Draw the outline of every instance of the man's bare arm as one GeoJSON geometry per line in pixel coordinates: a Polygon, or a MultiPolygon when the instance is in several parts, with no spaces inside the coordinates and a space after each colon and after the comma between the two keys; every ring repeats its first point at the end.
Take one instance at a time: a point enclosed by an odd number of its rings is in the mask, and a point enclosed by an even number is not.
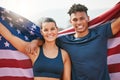
{"type": "Polygon", "coordinates": [[[119,17],[114,21],[112,22],[111,26],[113,35],[114,35],[120,31],[120,17],[119,17]]]}

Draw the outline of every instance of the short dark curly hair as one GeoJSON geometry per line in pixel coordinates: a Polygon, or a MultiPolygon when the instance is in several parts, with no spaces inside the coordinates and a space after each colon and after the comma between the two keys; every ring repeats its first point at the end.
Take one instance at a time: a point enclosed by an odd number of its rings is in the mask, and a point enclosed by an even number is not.
{"type": "Polygon", "coordinates": [[[70,8],[68,12],[69,15],[73,14],[71,13],[81,12],[85,12],[87,15],[87,10],[89,9],[85,6],[81,4],[73,4],[70,8]]]}

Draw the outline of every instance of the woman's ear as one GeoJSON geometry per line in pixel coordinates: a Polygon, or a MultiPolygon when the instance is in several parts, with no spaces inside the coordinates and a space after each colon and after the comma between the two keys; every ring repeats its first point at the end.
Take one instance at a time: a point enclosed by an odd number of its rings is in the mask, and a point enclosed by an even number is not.
{"type": "Polygon", "coordinates": [[[58,29],[60,28],[56,27],[58,31],[60,30],[58,29]]]}
{"type": "Polygon", "coordinates": [[[41,29],[40,32],[42,36],[43,34],[42,30],[41,29]]]}

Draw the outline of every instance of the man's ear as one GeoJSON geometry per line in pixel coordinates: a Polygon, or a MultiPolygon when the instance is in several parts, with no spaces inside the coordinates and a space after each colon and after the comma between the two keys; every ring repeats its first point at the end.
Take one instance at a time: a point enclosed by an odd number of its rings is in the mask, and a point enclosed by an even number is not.
{"type": "Polygon", "coordinates": [[[88,23],[90,21],[90,17],[88,15],[88,23]]]}
{"type": "Polygon", "coordinates": [[[71,19],[69,19],[70,24],[71,23],[71,19]]]}

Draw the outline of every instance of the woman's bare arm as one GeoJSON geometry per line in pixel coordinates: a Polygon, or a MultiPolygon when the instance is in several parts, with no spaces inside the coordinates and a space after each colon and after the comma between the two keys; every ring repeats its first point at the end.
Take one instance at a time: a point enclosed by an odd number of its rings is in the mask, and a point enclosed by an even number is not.
{"type": "Polygon", "coordinates": [[[7,40],[17,49],[21,52],[24,53],[26,53],[25,50],[26,45],[30,44],[28,43],[30,42],[27,42],[13,35],[1,22],[0,25],[0,34],[7,40]]]}

